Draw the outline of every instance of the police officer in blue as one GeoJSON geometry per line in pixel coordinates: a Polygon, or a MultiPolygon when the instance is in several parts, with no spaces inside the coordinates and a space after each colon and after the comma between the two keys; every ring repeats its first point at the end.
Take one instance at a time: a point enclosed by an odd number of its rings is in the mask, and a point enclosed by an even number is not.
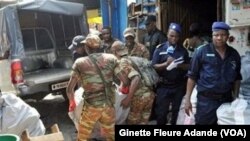
{"type": "Polygon", "coordinates": [[[175,23],[171,23],[168,30],[167,36],[168,40],[164,43],[157,46],[154,52],[152,60],[152,64],[160,76],[160,80],[158,85],[156,89],[156,95],[157,93],[155,104],[155,109],[157,124],[160,125],[166,125],[168,120],[167,117],[170,107],[171,103],[171,110],[172,114],[170,124],[175,126],[177,118],[179,109],[182,99],[185,94],[186,88],[186,75],[188,67],[189,59],[187,50],[180,44],[178,43],[180,38],[181,28],[179,24],[175,23]]]}
{"type": "Polygon", "coordinates": [[[216,111],[220,105],[226,102],[231,102],[234,95],[236,98],[239,92],[240,81],[242,78],[240,71],[241,67],[241,59],[239,53],[233,48],[227,45],[227,41],[229,37],[230,26],[223,22],[214,22],[212,26],[212,43],[199,47],[195,52],[188,71],[188,76],[187,89],[185,97],[185,112],[189,115],[192,110],[192,105],[190,101],[191,94],[194,88],[195,84],[197,85],[197,103],[196,108],[195,121],[197,125],[208,125],[217,124],[217,120],[216,111]]]}

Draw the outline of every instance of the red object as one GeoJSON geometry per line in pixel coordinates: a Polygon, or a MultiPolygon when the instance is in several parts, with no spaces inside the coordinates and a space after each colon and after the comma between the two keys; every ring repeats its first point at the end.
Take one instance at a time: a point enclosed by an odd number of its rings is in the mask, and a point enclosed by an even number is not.
{"type": "Polygon", "coordinates": [[[23,83],[24,81],[23,77],[23,73],[21,61],[20,59],[14,59],[13,61],[12,59],[11,66],[11,79],[13,84],[23,83]]]}
{"type": "Polygon", "coordinates": [[[122,92],[124,94],[128,94],[129,92],[129,87],[123,87],[125,86],[121,87],[120,86],[119,91],[122,92]]]}
{"type": "Polygon", "coordinates": [[[69,112],[75,111],[73,110],[76,108],[76,104],[74,98],[72,101],[72,98],[69,102],[69,112]]]}

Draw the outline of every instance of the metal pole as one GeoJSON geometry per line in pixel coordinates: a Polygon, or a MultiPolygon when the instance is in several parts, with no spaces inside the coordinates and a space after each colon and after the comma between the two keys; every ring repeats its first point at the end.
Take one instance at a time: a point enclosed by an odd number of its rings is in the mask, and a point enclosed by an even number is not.
{"type": "Polygon", "coordinates": [[[109,26],[112,27],[112,13],[111,15],[112,9],[112,0],[108,0],[109,14],[109,26]]]}

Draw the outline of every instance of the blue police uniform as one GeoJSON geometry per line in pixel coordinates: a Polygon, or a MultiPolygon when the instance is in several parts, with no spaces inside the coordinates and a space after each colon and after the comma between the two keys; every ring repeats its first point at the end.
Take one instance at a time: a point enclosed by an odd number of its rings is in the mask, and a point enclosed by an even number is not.
{"type": "MultiPolygon", "coordinates": [[[[243,79],[240,73],[241,65],[241,59],[239,53],[233,48],[227,45],[226,46],[225,58],[223,60],[215,49],[215,46],[211,43],[201,47],[196,50],[192,60],[190,68],[188,72],[188,77],[196,81],[197,83],[197,92],[198,90],[197,99],[197,108],[195,116],[195,120],[196,124],[217,124],[217,120],[216,111],[221,104],[232,101],[232,92],[233,86],[235,81],[243,79]]],[[[222,30],[228,31],[230,29],[229,25],[223,22],[214,22],[212,26],[212,31],[215,32],[222,30]]]]}
{"type": "Polygon", "coordinates": [[[238,53],[233,47],[227,46],[226,53],[223,61],[220,56],[215,49],[214,45],[211,43],[206,45],[199,47],[196,51],[193,57],[190,68],[188,72],[188,77],[196,81],[197,83],[198,98],[197,107],[197,112],[195,116],[197,124],[216,124],[217,120],[216,115],[216,110],[222,103],[226,102],[230,102],[232,99],[232,94],[231,92],[233,87],[233,83],[237,80],[242,80],[240,72],[241,65],[240,61],[241,61],[240,55],[238,53]],[[207,106],[201,106],[205,104],[207,106]]]}
{"type": "MultiPolygon", "coordinates": [[[[183,97],[185,93],[186,83],[186,72],[188,71],[185,71],[179,68],[175,68],[169,71],[168,72],[165,68],[162,72],[158,72],[160,77],[160,81],[157,87],[156,92],[157,93],[155,109],[156,114],[157,124],[161,124],[163,125],[167,123],[167,115],[169,112],[169,107],[171,103],[172,105],[172,112],[171,123],[172,125],[176,124],[176,122],[180,105],[183,97]]],[[[186,49],[182,46],[176,45],[170,45],[169,42],[165,42],[157,47],[154,53],[152,61],[152,65],[159,64],[160,64],[166,61],[169,56],[176,58],[183,57],[184,61],[184,63],[188,63],[188,53],[186,49]]]]}
{"type": "Polygon", "coordinates": [[[227,46],[226,54],[224,60],[221,59],[220,55],[216,52],[214,47],[212,43],[205,45],[198,48],[195,54],[191,64],[190,69],[188,72],[188,76],[193,79],[196,80],[198,79],[197,84],[197,91],[199,92],[212,90],[217,93],[224,93],[230,91],[235,81],[241,79],[240,68],[241,68],[240,63],[240,57],[237,51],[233,48],[229,46],[227,46]],[[200,66],[202,62],[203,66],[200,66]]]}

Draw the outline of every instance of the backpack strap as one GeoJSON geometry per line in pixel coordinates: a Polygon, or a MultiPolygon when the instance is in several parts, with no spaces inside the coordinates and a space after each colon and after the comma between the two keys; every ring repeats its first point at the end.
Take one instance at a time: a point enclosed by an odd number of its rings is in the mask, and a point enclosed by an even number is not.
{"type": "Polygon", "coordinates": [[[107,82],[105,80],[102,72],[101,71],[101,70],[97,64],[96,62],[98,61],[92,56],[90,55],[87,57],[89,57],[91,61],[95,66],[97,70],[97,71],[101,78],[105,87],[105,95],[106,101],[109,105],[110,103],[112,107],[113,105],[113,104],[108,98],[108,92],[111,92],[110,87],[109,87],[107,82]]]}
{"type": "Polygon", "coordinates": [[[128,56],[128,58],[132,63],[132,65],[137,72],[141,75],[141,80],[142,78],[143,80],[142,75],[138,67],[132,58],[132,56],[128,56]]]}

